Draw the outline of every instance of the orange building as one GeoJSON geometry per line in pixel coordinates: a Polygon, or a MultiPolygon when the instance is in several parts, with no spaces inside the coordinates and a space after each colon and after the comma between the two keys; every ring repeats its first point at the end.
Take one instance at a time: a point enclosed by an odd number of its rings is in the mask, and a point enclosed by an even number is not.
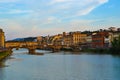
{"type": "Polygon", "coordinates": [[[93,33],[92,38],[92,47],[95,48],[103,48],[108,47],[109,43],[110,42],[104,41],[108,39],[109,39],[109,33],[108,32],[100,31],[102,32],[93,33]]]}

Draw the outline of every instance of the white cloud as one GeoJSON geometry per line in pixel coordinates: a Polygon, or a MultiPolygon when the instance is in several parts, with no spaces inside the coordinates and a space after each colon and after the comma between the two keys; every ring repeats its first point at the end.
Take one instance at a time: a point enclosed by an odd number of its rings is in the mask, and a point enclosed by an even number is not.
{"type": "Polygon", "coordinates": [[[61,3],[69,1],[70,0],[52,0],[50,3],[50,4],[61,3]]]}
{"type": "Polygon", "coordinates": [[[56,17],[51,16],[50,18],[49,16],[45,22],[47,22],[49,24],[50,23],[54,23],[54,22],[58,23],[62,21],[61,20],[56,18],[56,17]]]}
{"type": "Polygon", "coordinates": [[[0,0],[0,3],[5,3],[14,2],[21,1],[19,0],[0,0]]]}
{"type": "Polygon", "coordinates": [[[87,7],[86,9],[81,9],[81,10],[77,12],[76,16],[80,16],[89,14],[95,7],[96,6],[89,6],[91,7],[87,7]]]}
{"type": "Polygon", "coordinates": [[[80,19],[82,20],[78,19],[76,20],[75,18],[75,20],[71,20],[70,23],[71,24],[88,24],[98,21],[96,20],[84,20],[80,19]]]}
{"type": "Polygon", "coordinates": [[[99,0],[97,1],[101,4],[103,4],[109,1],[110,0],[99,0]]]}
{"type": "Polygon", "coordinates": [[[31,10],[25,10],[15,9],[11,9],[11,10],[3,12],[0,12],[0,14],[24,14],[27,13],[25,14],[29,13],[27,14],[34,12],[31,10]]]}
{"type": "Polygon", "coordinates": [[[15,31],[24,29],[22,27],[18,22],[11,19],[12,20],[7,19],[3,19],[1,20],[0,21],[0,25],[2,25],[2,27],[9,31],[10,30],[15,31]]]}
{"type": "Polygon", "coordinates": [[[26,13],[33,12],[29,10],[12,10],[9,12],[7,13],[13,14],[26,13]]]}
{"type": "Polygon", "coordinates": [[[58,14],[62,14],[63,16],[66,15],[64,16],[68,15],[67,16],[69,15],[69,17],[72,16],[79,16],[86,15],[90,13],[92,11],[97,7],[103,4],[108,2],[108,0],[52,0],[52,3],[55,3],[51,5],[55,7],[52,9],[56,10],[56,13],[58,10],[58,14]]]}
{"type": "MultiPolygon", "coordinates": [[[[57,16],[61,16],[63,18],[67,17],[65,16],[70,17],[74,17],[79,16],[86,15],[90,13],[92,11],[97,7],[103,4],[108,2],[110,0],[50,0],[46,1],[30,0],[32,1],[25,0],[23,4],[24,4],[28,7],[29,7],[30,10],[20,10],[18,9],[10,11],[9,13],[17,13],[15,14],[22,13],[27,13],[27,12],[29,13],[33,11],[35,12],[30,14],[33,14],[31,15],[37,14],[37,17],[52,16],[56,15],[57,16]],[[50,5],[47,5],[48,4],[50,5]]],[[[14,1],[16,0],[12,0],[14,1]]]]}

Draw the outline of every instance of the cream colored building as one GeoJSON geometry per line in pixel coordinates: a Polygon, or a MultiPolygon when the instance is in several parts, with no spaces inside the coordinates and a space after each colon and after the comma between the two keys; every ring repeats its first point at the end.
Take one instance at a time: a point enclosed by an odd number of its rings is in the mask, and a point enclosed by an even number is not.
{"type": "Polygon", "coordinates": [[[70,32],[70,33],[65,35],[65,31],[63,34],[63,39],[64,45],[69,45],[67,46],[75,45],[79,45],[81,43],[85,43],[86,41],[87,34],[83,34],[80,32],[70,32]]]}
{"type": "Polygon", "coordinates": [[[4,47],[5,45],[5,38],[4,33],[2,29],[0,29],[0,47],[4,47]]]}
{"type": "Polygon", "coordinates": [[[67,35],[63,37],[63,45],[70,46],[72,45],[72,36],[71,35],[67,35]]]}
{"type": "Polygon", "coordinates": [[[77,45],[81,43],[85,43],[86,41],[87,34],[83,34],[80,32],[74,32],[70,35],[72,35],[72,43],[73,45],[77,45]]]}
{"type": "Polygon", "coordinates": [[[86,41],[87,47],[91,48],[92,46],[92,37],[93,36],[89,35],[86,37],[86,41]]]}

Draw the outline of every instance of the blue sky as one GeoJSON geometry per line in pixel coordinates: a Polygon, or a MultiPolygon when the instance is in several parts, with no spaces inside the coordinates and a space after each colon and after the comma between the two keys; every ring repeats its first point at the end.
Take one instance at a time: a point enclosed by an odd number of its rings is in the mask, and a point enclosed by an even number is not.
{"type": "Polygon", "coordinates": [[[62,33],[64,31],[68,32],[71,31],[77,31],[92,30],[96,30],[101,28],[105,28],[105,29],[112,26],[119,27],[120,27],[120,9],[120,0],[0,0],[0,28],[2,28],[4,30],[6,37],[7,40],[13,39],[19,37],[39,36],[42,35],[42,36],[47,35],[53,35],[58,33],[62,33]]]}

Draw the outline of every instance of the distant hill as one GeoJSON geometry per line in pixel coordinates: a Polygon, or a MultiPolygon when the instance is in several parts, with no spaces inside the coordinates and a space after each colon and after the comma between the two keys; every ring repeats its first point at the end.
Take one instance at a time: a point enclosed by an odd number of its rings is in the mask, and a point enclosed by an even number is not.
{"type": "Polygon", "coordinates": [[[18,38],[11,40],[8,41],[36,41],[36,37],[27,37],[25,38],[18,38]]]}

